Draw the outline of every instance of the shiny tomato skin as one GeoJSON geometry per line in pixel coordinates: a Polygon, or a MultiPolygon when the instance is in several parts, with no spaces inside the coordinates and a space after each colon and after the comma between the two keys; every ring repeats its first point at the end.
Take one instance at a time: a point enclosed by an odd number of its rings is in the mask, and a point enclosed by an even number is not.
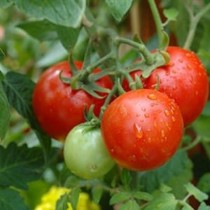
{"type": "Polygon", "coordinates": [[[91,128],[87,123],[83,123],[74,127],[68,134],[65,141],[64,146],[64,159],[67,166],[71,172],[80,177],[86,179],[100,178],[107,174],[115,164],[108,152],[106,148],[102,137],[100,128],[91,128]]]}
{"type": "MultiPolygon", "coordinates": [[[[100,108],[104,103],[105,97],[102,99],[97,99],[87,93],[83,90],[73,90],[69,84],[65,84],[60,78],[59,75],[62,70],[62,76],[65,77],[70,78],[72,75],[69,63],[66,61],[64,61],[54,65],[48,69],[42,74],[37,83],[34,90],[32,103],[34,112],[36,116],[38,121],[43,129],[48,135],[57,140],[64,140],[68,132],[75,126],[85,121],[84,116],[84,112],[85,108],[89,108],[93,103],[95,106],[94,113],[99,116],[100,108]]],[[[97,84],[103,87],[110,88],[112,87],[112,82],[110,78],[106,76],[98,80],[97,84]]],[[[83,63],[78,61],[79,62],[74,62],[78,69],[82,68],[83,63]]],[[[100,69],[96,69],[97,73],[100,69]]]]}
{"type": "Polygon", "coordinates": [[[205,68],[195,53],[191,51],[178,47],[174,46],[170,46],[166,49],[170,56],[170,62],[166,65],[158,68],[154,70],[150,76],[144,83],[144,88],[155,88],[157,87],[159,91],[166,93],[169,97],[173,98],[179,106],[183,117],[185,126],[191,124],[201,113],[206,103],[208,95],[208,77],[205,68]]]}
{"type": "Polygon", "coordinates": [[[132,90],[116,98],[106,109],[102,118],[101,129],[105,144],[112,158],[121,166],[128,169],[141,171],[154,169],[166,163],[173,155],[176,151],[180,143],[183,132],[183,119],[179,108],[172,98],[171,100],[167,95],[152,89],[140,89],[138,90],[132,90]]]}

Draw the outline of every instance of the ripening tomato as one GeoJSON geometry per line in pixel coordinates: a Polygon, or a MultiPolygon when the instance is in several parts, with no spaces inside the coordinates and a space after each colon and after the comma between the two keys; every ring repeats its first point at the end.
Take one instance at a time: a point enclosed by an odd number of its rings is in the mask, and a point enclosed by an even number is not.
{"type": "Polygon", "coordinates": [[[67,136],[64,146],[64,159],[67,166],[74,174],[85,179],[89,179],[98,178],[104,176],[114,166],[114,162],[110,156],[104,144],[102,137],[100,128],[92,128],[87,122],[82,124],[78,125],[71,130],[67,136]]]}
{"type": "Polygon", "coordinates": [[[196,54],[188,50],[179,47],[171,46],[166,49],[170,56],[170,62],[166,65],[158,68],[154,70],[150,76],[146,81],[144,79],[144,88],[158,88],[158,90],[165,93],[170,97],[174,99],[180,108],[184,121],[185,126],[193,122],[201,113],[206,103],[208,95],[208,79],[207,75],[206,70],[199,59],[196,54]]]}
{"type": "Polygon", "coordinates": [[[105,144],[112,158],[121,166],[132,170],[148,170],[156,168],[167,162],[173,155],[176,151],[182,138],[183,130],[183,119],[178,106],[174,101],[165,94],[153,89],[141,89],[137,90],[132,90],[116,98],[106,109],[102,118],[101,129],[105,144]]]}
{"type": "MultiPolygon", "coordinates": [[[[92,104],[95,105],[94,110],[95,115],[99,116],[100,109],[104,102],[105,97],[101,99],[95,98],[83,90],[81,89],[77,90],[73,90],[70,85],[63,82],[60,77],[60,73],[62,72],[62,76],[65,77],[70,78],[72,74],[69,63],[65,61],[55,65],[51,67],[42,74],[40,78],[35,87],[33,95],[33,106],[34,112],[41,126],[46,133],[50,136],[58,140],[64,140],[68,132],[75,126],[85,121],[84,116],[84,112],[85,108],[89,108],[92,104]]],[[[111,89],[112,85],[112,81],[107,75],[96,82],[99,86],[111,89]]],[[[75,64],[79,70],[82,68],[82,62],[76,62],[75,64]]],[[[101,71],[100,69],[96,69],[95,72],[101,71]]]]}

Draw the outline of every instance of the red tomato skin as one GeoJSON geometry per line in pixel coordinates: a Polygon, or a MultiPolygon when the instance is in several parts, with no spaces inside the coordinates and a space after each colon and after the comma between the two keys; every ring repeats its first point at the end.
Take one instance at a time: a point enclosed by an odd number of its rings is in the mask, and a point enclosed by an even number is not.
{"type": "Polygon", "coordinates": [[[165,94],[155,90],[149,89],[140,89],[138,90],[132,90],[116,98],[106,109],[102,118],[101,129],[105,144],[112,158],[121,166],[128,169],[141,171],[153,169],[159,167],[168,161],[176,151],[180,143],[183,133],[183,119],[180,110],[176,103],[165,94]]]}
{"type": "MultiPolygon", "coordinates": [[[[72,76],[70,67],[68,61],[63,61],[51,67],[44,72],[39,79],[35,87],[33,95],[33,99],[32,103],[34,112],[40,125],[45,132],[50,136],[55,139],[60,140],[64,140],[69,131],[75,126],[83,122],[85,122],[84,113],[85,108],[89,108],[93,104],[95,104],[94,113],[98,116],[100,111],[100,107],[103,105],[105,98],[101,99],[97,99],[87,93],[83,90],[72,90],[71,85],[63,83],[59,77],[60,72],[62,71],[62,76],[69,78],[72,76]]],[[[98,80],[97,84],[103,87],[110,88],[112,87],[112,82],[108,77],[104,77],[98,80]]],[[[82,69],[82,62],[75,62],[75,64],[78,69],[82,69]]],[[[97,72],[100,69],[96,69],[97,72]]]]}
{"type": "Polygon", "coordinates": [[[178,47],[174,46],[170,46],[166,49],[170,56],[170,61],[167,65],[160,67],[153,71],[149,78],[144,81],[144,88],[154,88],[158,85],[158,90],[165,93],[170,97],[174,99],[179,106],[183,117],[185,126],[191,124],[201,113],[206,103],[208,95],[208,78],[206,70],[197,56],[194,52],[178,47]]]}

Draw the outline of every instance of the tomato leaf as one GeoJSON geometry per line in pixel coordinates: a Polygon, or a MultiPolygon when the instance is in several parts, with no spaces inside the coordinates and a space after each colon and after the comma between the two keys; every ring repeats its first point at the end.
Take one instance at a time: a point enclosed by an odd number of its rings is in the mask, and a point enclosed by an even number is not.
{"type": "Polygon", "coordinates": [[[172,210],[176,210],[177,202],[177,200],[176,200],[174,195],[170,193],[166,193],[156,192],[154,196],[154,199],[148,203],[148,204],[144,210],[168,210],[168,209],[172,210]]]}
{"type": "Polygon", "coordinates": [[[188,203],[184,202],[183,205],[182,210],[194,210],[188,203]]]}
{"type": "Polygon", "coordinates": [[[20,147],[19,147],[14,143],[10,143],[7,148],[0,146],[0,186],[3,187],[9,187],[11,186],[16,187],[22,189],[27,189],[27,182],[35,180],[39,178],[44,161],[43,155],[41,149],[36,147],[32,148],[27,148],[26,144],[20,147]]]}
{"type": "Polygon", "coordinates": [[[198,210],[210,210],[210,206],[208,206],[203,202],[202,202],[199,207],[198,210]]]}
{"type": "Polygon", "coordinates": [[[56,210],[66,210],[68,207],[68,203],[70,203],[69,194],[70,193],[64,193],[66,194],[62,195],[56,203],[56,210]]]}
{"type": "Polygon", "coordinates": [[[140,208],[140,206],[138,204],[135,200],[130,200],[120,206],[119,210],[139,210],[140,208]]]}
{"type": "Polygon", "coordinates": [[[186,176],[184,180],[185,181],[184,185],[185,183],[190,181],[192,174],[191,176],[192,171],[191,173],[192,164],[187,155],[185,151],[181,150],[179,150],[170,161],[163,166],[158,169],[151,171],[145,173],[139,174],[139,186],[141,186],[143,191],[151,192],[156,189],[163,183],[167,183],[171,181],[173,179],[182,175],[186,176]]]}
{"type": "Polygon", "coordinates": [[[0,189],[0,209],[3,210],[15,210],[19,209],[24,210],[29,210],[29,209],[25,204],[23,200],[17,191],[13,189],[0,189]]]}
{"type": "Polygon", "coordinates": [[[151,194],[144,192],[138,191],[133,193],[133,197],[139,200],[149,201],[153,199],[151,198],[153,198],[151,194]]]}
{"type": "Polygon", "coordinates": [[[111,13],[115,19],[116,19],[119,23],[128,11],[132,5],[133,1],[133,0],[106,0],[106,3],[109,8],[111,12],[111,13]]]}
{"type": "Polygon", "coordinates": [[[2,8],[6,8],[10,6],[13,2],[12,0],[1,0],[0,3],[0,7],[2,8]]]}
{"type": "Polygon", "coordinates": [[[164,16],[170,21],[175,21],[177,18],[178,14],[178,10],[177,10],[174,8],[171,8],[163,10],[164,16]]]}
{"type": "Polygon", "coordinates": [[[201,191],[196,187],[190,183],[189,183],[186,185],[185,186],[188,192],[194,196],[199,202],[201,202],[207,199],[208,199],[208,195],[205,193],[201,191]]]}
{"type": "Polygon", "coordinates": [[[79,199],[79,195],[81,191],[81,189],[79,188],[76,188],[72,189],[70,196],[70,200],[73,210],[76,210],[78,201],[79,199]]]}
{"type": "Polygon", "coordinates": [[[113,205],[114,204],[123,202],[127,200],[131,197],[131,194],[128,192],[120,192],[118,193],[113,195],[111,198],[109,203],[111,204],[109,205],[113,205]]]}
{"type": "Polygon", "coordinates": [[[34,115],[32,107],[32,97],[33,89],[35,84],[25,75],[20,74],[15,72],[9,72],[5,75],[5,78],[2,82],[4,90],[7,96],[9,102],[11,106],[15,108],[17,112],[27,120],[32,128],[33,128],[40,142],[45,153],[46,158],[49,156],[51,147],[50,148],[51,143],[51,139],[42,131],[34,115]]]}
{"type": "Polygon", "coordinates": [[[79,26],[81,22],[82,18],[84,14],[86,4],[86,0],[70,0],[72,1],[66,0],[44,0],[46,1],[32,0],[28,1],[22,0],[14,0],[15,5],[24,13],[37,18],[43,18],[49,20],[49,21],[58,25],[61,25],[69,27],[73,27],[75,28],[79,26]]]}
{"type": "Polygon", "coordinates": [[[73,48],[76,43],[77,42],[80,31],[80,28],[74,29],[76,28],[68,27],[60,26],[56,26],[56,29],[58,36],[59,39],[63,45],[68,51],[73,48]]]}
{"type": "Polygon", "coordinates": [[[210,173],[207,173],[203,175],[200,179],[197,185],[198,188],[202,191],[206,193],[210,193],[210,184],[209,186],[210,180],[210,173]]]}
{"type": "Polygon", "coordinates": [[[205,115],[200,115],[197,119],[193,124],[193,127],[198,135],[204,138],[209,138],[210,136],[210,132],[208,124],[210,123],[210,117],[205,115]]]}
{"type": "MultiPolygon", "coordinates": [[[[10,119],[10,115],[9,102],[8,104],[7,98],[3,90],[2,84],[0,82],[0,141],[5,137],[7,130],[9,126],[10,119]]],[[[1,71],[0,73],[1,75],[1,71]]]]}
{"type": "Polygon", "coordinates": [[[102,197],[104,189],[103,191],[103,188],[95,186],[95,187],[92,188],[92,197],[94,202],[99,203],[102,197]]]}
{"type": "Polygon", "coordinates": [[[29,21],[18,24],[17,26],[22,29],[26,32],[31,36],[41,41],[53,40],[58,38],[58,36],[55,30],[55,25],[47,20],[40,20],[36,21],[29,21]]]}
{"type": "Polygon", "coordinates": [[[0,61],[2,61],[5,56],[5,55],[4,51],[0,48],[0,61]]]}

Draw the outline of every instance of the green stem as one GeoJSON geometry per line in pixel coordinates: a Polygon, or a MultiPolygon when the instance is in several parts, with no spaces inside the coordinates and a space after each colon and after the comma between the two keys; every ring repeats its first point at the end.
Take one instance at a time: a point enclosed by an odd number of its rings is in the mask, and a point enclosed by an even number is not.
{"type": "Polygon", "coordinates": [[[81,87],[80,86],[81,82],[86,80],[92,71],[97,67],[109,59],[111,59],[113,56],[113,52],[110,52],[110,53],[106,55],[100,59],[98,60],[94,63],[88,66],[87,68],[80,71],[77,71],[77,74],[72,77],[70,81],[71,85],[71,86],[73,89],[77,89],[81,87]]]}
{"type": "Polygon", "coordinates": [[[162,43],[164,43],[163,24],[161,20],[159,12],[157,6],[155,2],[155,0],[148,0],[150,6],[154,19],[156,27],[158,37],[159,47],[161,50],[162,48],[162,43]]]}
{"type": "Polygon", "coordinates": [[[102,107],[101,108],[100,114],[99,115],[99,119],[101,119],[104,113],[104,112],[106,109],[108,105],[112,99],[113,95],[117,92],[118,88],[118,83],[117,82],[113,83],[115,84],[110,92],[106,98],[106,99],[102,107]]]}
{"type": "Polygon", "coordinates": [[[201,142],[201,137],[199,136],[197,136],[195,140],[190,144],[184,147],[183,146],[183,150],[187,151],[191,149],[201,142]]]}
{"type": "Polygon", "coordinates": [[[90,73],[97,67],[99,66],[109,59],[113,58],[113,54],[114,55],[112,51],[106,55],[98,60],[94,63],[88,66],[85,71],[89,74],[90,73]]]}
{"type": "Polygon", "coordinates": [[[190,17],[190,25],[188,34],[185,42],[183,48],[188,49],[189,49],[193,41],[195,34],[197,26],[200,20],[210,8],[210,3],[208,4],[206,5],[208,6],[203,7],[194,17],[191,12],[192,11],[189,11],[190,17]]]}
{"type": "Polygon", "coordinates": [[[154,57],[151,53],[146,47],[144,44],[136,42],[132,40],[120,37],[118,37],[115,39],[116,43],[122,44],[120,43],[123,43],[129,45],[139,50],[142,54],[145,59],[146,63],[146,64],[150,65],[154,63],[154,57]]]}

